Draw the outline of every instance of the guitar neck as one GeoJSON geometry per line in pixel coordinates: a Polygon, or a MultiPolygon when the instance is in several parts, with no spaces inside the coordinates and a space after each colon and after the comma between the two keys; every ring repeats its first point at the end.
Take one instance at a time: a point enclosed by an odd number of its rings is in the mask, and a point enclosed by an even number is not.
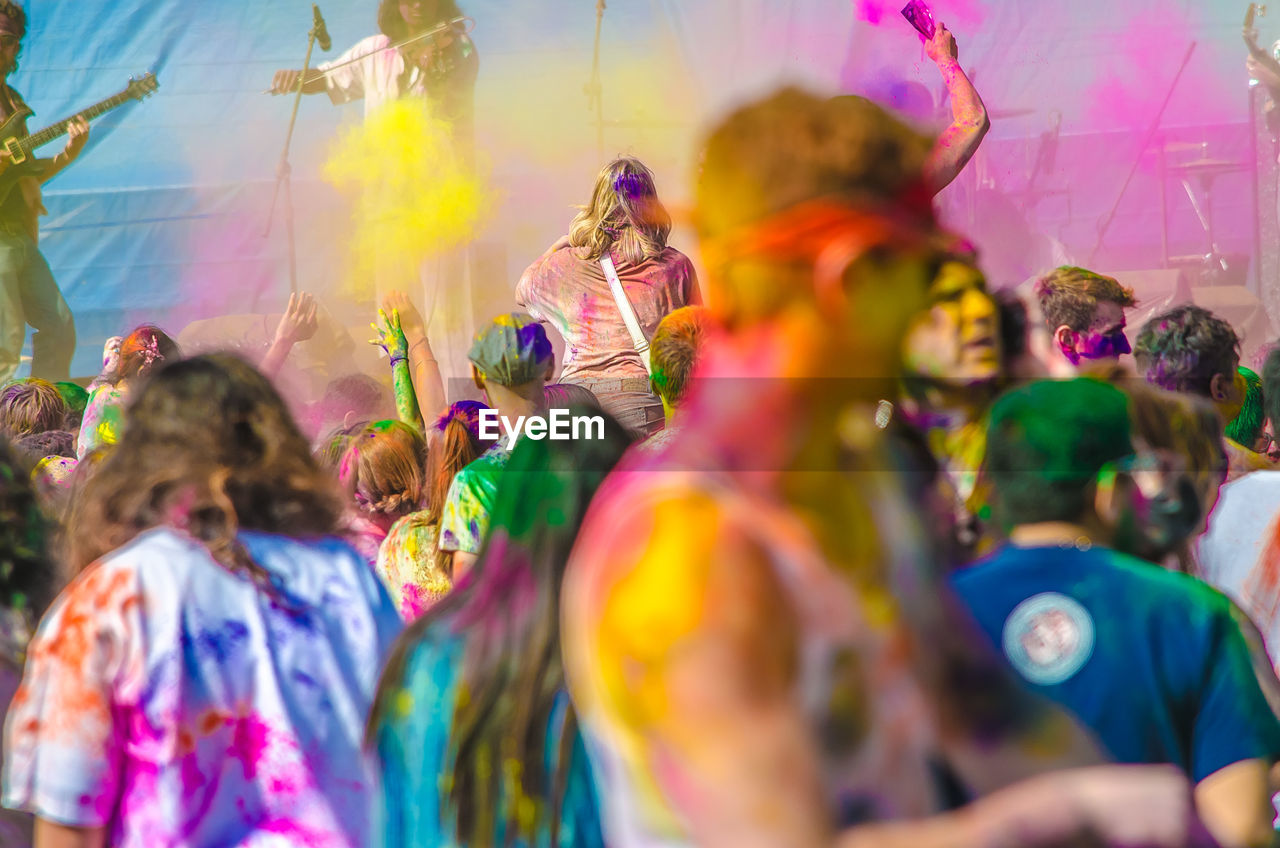
{"type": "Polygon", "coordinates": [[[26,137],[19,142],[20,146],[24,152],[29,154],[36,149],[57,139],[66,134],[69,125],[75,117],[81,116],[88,120],[94,119],[128,102],[131,98],[127,90],[99,102],[79,112],[74,116],[62,120],[26,137]]]}

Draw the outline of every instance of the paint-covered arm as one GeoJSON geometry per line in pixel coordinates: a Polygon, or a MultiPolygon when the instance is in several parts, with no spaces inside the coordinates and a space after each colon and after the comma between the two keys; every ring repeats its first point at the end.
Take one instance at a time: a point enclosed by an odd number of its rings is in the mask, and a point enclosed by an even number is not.
{"type": "Polygon", "coordinates": [[[441,369],[432,349],[422,316],[406,295],[394,290],[383,298],[383,309],[390,314],[396,314],[408,346],[408,358],[412,383],[411,387],[416,393],[416,404],[422,421],[430,424],[446,412],[448,403],[441,369]]]}
{"type": "Polygon", "coordinates": [[[304,292],[291,295],[287,307],[278,324],[271,344],[259,367],[268,378],[275,378],[278,374],[294,345],[313,337],[318,328],[317,305],[312,295],[304,292]]]}
{"type": "Polygon", "coordinates": [[[377,335],[370,343],[380,347],[388,354],[392,370],[394,394],[398,419],[424,433],[425,431],[409,367],[409,344],[401,326],[399,313],[393,309],[389,315],[385,309],[378,309],[378,322],[370,324],[377,335]]]}
{"type": "Polygon", "coordinates": [[[953,122],[940,136],[926,164],[926,176],[935,192],[941,191],[954,180],[973,157],[990,128],[990,121],[983,101],[958,62],[958,48],[953,34],[940,22],[934,37],[926,43],[926,50],[941,72],[949,94],[952,107],[953,122]]]}

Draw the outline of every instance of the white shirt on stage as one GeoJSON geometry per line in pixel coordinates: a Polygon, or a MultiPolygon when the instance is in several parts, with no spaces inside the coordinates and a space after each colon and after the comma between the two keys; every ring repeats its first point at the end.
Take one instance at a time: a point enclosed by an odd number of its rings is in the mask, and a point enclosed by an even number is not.
{"type": "Polygon", "coordinates": [[[403,54],[399,50],[391,48],[392,40],[384,34],[377,34],[361,40],[333,61],[319,65],[318,70],[326,71],[327,92],[333,103],[339,105],[363,98],[366,118],[382,105],[406,95],[425,95],[425,74],[416,66],[409,68],[409,74],[405,78],[406,64],[403,54]],[[352,63],[332,70],[328,70],[346,62],[352,63]]]}

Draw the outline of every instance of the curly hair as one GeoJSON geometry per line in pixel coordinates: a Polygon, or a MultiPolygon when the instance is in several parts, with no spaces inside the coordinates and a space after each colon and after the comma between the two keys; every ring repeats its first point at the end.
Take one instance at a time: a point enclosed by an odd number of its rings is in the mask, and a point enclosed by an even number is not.
{"type": "Polygon", "coordinates": [[[18,30],[17,34],[20,38],[25,37],[27,29],[27,20],[25,11],[22,6],[12,0],[0,0],[0,17],[6,17],[14,22],[18,30]]]}
{"type": "Polygon", "coordinates": [[[20,437],[65,428],[69,414],[68,405],[55,385],[38,377],[12,381],[0,389],[0,431],[15,439],[20,437]]]}
{"type": "Polygon", "coordinates": [[[573,246],[585,249],[585,259],[596,262],[616,247],[619,253],[628,263],[635,265],[658,256],[665,250],[672,223],[671,216],[658,198],[652,171],[637,159],[624,156],[611,162],[599,172],[589,205],[582,207],[570,226],[569,239],[573,246]]]}
{"type": "Polygon", "coordinates": [[[72,508],[69,523],[69,563],[76,572],[150,528],[169,524],[205,544],[214,559],[231,571],[246,573],[265,586],[266,576],[236,539],[240,529],[302,537],[336,534],[342,515],[342,499],[335,485],[315,463],[283,400],[265,377],[245,361],[225,352],[165,363],[132,395],[121,439],[86,484],[72,508]]]}
{"type": "Polygon", "coordinates": [[[1185,304],[1155,316],[1145,323],[1136,340],[1134,355],[1138,366],[1148,382],[1165,389],[1210,397],[1212,379],[1219,374],[1233,380],[1240,359],[1239,338],[1231,325],[1200,306],[1185,304]]]}
{"type": "Polygon", "coordinates": [[[339,479],[344,489],[362,511],[392,518],[398,518],[420,510],[427,493],[426,469],[427,459],[427,445],[421,433],[403,422],[387,420],[371,423],[352,438],[340,464],[339,479]]]}
{"type": "Polygon", "coordinates": [[[1137,303],[1132,289],[1121,285],[1117,280],[1079,267],[1062,266],[1036,280],[1034,290],[1051,333],[1063,324],[1075,332],[1086,332],[1092,327],[1099,302],[1113,302],[1124,308],[1134,307],[1137,303]]]}

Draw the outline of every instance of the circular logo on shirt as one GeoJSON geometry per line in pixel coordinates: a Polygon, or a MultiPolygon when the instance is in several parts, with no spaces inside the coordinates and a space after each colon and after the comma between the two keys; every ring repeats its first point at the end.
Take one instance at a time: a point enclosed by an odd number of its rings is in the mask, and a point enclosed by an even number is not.
{"type": "Polygon", "coordinates": [[[1095,630],[1090,614],[1075,600],[1062,594],[1049,592],[1036,595],[1024,601],[1015,608],[1006,620],[1003,631],[1003,649],[1010,662],[1024,678],[1035,684],[1052,685],[1064,682],[1076,674],[1090,658],[1094,646],[1095,630]]]}

